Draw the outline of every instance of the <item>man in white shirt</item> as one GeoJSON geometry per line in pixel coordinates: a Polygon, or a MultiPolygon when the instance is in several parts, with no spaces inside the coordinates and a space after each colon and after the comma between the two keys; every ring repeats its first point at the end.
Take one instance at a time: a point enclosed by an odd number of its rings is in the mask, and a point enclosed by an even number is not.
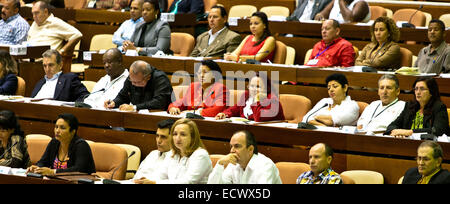
{"type": "Polygon", "coordinates": [[[271,159],[258,152],[256,141],[252,133],[245,131],[239,131],[233,135],[230,141],[231,150],[230,153],[218,161],[208,179],[208,184],[281,184],[281,180],[279,175],[279,171],[271,159]]]}
{"type": "Polygon", "coordinates": [[[151,183],[151,181],[156,179],[158,175],[158,169],[162,164],[170,149],[169,133],[171,128],[175,121],[171,119],[161,121],[157,124],[158,128],[156,132],[156,140],[157,150],[152,151],[141,163],[133,179],[136,184],[144,184],[151,183]]]}
{"type": "Polygon", "coordinates": [[[103,61],[105,69],[107,74],[98,81],[94,87],[89,97],[84,100],[85,103],[90,105],[96,108],[104,108],[104,101],[111,100],[115,99],[118,94],[123,87],[125,80],[128,78],[129,74],[128,70],[122,65],[122,54],[117,48],[114,48],[107,50],[103,56],[103,61]]]}
{"type": "Polygon", "coordinates": [[[122,49],[122,45],[124,41],[130,40],[135,30],[136,25],[143,21],[142,14],[142,12],[143,0],[133,0],[131,4],[130,11],[130,16],[131,18],[122,23],[118,30],[114,33],[112,41],[118,46],[121,51],[122,49]]]}
{"type": "Polygon", "coordinates": [[[33,44],[43,44],[50,45],[52,49],[57,50],[64,56],[70,56],[74,53],[69,52],[74,50],[75,45],[80,41],[83,36],[81,32],[74,27],[62,20],[56,17],[49,12],[49,4],[43,1],[38,1],[33,5],[32,10],[33,17],[34,21],[28,33],[27,41],[33,44]]]}
{"type": "Polygon", "coordinates": [[[403,110],[405,105],[405,101],[399,101],[398,97],[400,93],[399,82],[395,75],[384,75],[379,79],[378,86],[379,86],[378,93],[380,100],[372,102],[364,111],[359,119],[357,124],[360,131],[371,132],[373,133],[378,132],[385,132],[387,127],[400,115],[403,110]]]}
{"type": "Polygon", "coordinates": [[[304,21],[313,20],[317,13],[321,12],[331,1],[332,0],[299,0],[298,2],[298,6],[292,14],[285,20],[292,21],[304,21]]]}

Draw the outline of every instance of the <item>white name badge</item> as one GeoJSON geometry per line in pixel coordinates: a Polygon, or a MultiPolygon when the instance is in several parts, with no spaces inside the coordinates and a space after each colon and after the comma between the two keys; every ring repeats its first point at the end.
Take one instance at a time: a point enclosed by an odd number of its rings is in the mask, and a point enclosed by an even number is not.
{"type": "Polygon", "coordinates": [[[317,65],[319,60],[317,59],[312,59],[308,61],[307,64],[308,65],[312,65],[310,66],[317,65]]]}
{"type": "Polygon", "coordinates": [[[161,20],[167,22],[175,22],[175,14],[173,13],[161,13],[161,20]]]}

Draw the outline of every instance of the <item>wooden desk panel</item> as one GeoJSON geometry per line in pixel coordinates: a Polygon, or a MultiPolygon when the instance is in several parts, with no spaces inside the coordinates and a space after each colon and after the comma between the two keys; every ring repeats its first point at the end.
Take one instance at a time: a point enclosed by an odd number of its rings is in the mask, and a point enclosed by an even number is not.
{"type": "Polygon", "coordinates": [[[68,181],[54,179],[46,180],[38,178],[26,177],[17,176],[11,175],[4,175],[0,174],[0,184],[73,184],[72,182],[68,181]]]}

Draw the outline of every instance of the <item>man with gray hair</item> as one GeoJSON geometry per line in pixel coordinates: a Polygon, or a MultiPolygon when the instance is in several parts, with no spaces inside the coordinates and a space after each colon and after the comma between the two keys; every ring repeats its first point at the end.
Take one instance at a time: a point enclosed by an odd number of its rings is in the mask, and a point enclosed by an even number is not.
{"type": "Polygon", "coordinates": [[[370,104],[364,111],[360,117],[357,124],[358,130],[362,131],[375,133],[378,132],[385,132],[387,127],[393,121],[400,115],[403,110],[405,105],[405,101],[399,101],[398,97],[400,93],[399,82],[395,75],[383,75],[378,82],[378,93],[380,100],[375,101],[370,104]]]}
{"type": "Polygon", "coordinates": [[[36,84],[34,89],[31,95],[32,98],[47,99],[52,99],[62,101],[67,101],[71,102],[83,100],[85,96],[89,94],[86,88],[81,82],[76,74],[72,73],[62,73],[62,56],[58,51],[54,50],[48,50],[43,53],[43,65],[45,76],[36,84]]]}
{"type": "Polygon", "coordinates": [[[403,179],[402,184],[450,184],[450,173],[448,170],[442,169],[443,155],[443,150],[441,146],[437,142],[431,141],[425,141],[420,144],[417,150],[417,167],[414,167],[406,171],[403,179]]]}
{"type": "Polygon", "coordinates": [[[125,81],[123,89],[119,93],[117,97],[113,100],[108,100],[103,103],[106,109],[117,108],[123,111],[138,111],[142,109],[149,109],[166,110],[171,101],[172,86],[168,77],[164,72],[156,69],[146,62],[140,60],[133,63],[130,68],[128,79],[125,81]]]}

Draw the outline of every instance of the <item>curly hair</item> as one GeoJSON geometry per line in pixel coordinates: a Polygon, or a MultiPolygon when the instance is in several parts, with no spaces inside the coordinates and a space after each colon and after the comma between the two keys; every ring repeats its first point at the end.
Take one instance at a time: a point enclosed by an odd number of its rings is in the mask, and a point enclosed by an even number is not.
{"type": "Polygon", "coordinates": [[[375,43],[377,42],[374,34],[374,30],[376,23],[381,22],[385,24],[388,32],[389,34],[388,38],[388,42],[392,41],[394,42],[398,42],[400,38],[400,31],[396,24],[394,20],[388,17],[383,16],[376,19],[371,27],[371,31],[370,29],[371,35],[371,41],[375,43]]]}

